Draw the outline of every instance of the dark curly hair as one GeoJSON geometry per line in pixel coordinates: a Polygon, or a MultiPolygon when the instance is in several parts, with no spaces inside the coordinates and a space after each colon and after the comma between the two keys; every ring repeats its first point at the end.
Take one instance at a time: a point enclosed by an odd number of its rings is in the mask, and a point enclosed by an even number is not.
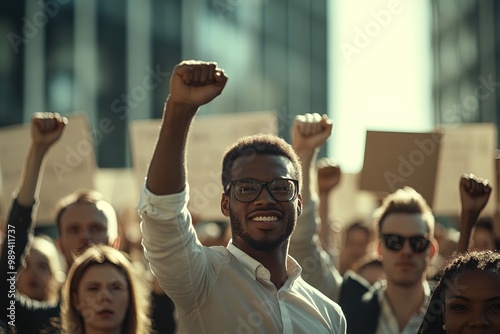
{"type": "Polygon", "coordinates": [[[453,259],[443,270],[439,281],[433,293],[425,315],[418,331],[419,334],[443,334],[447,332],[443,329],[444,321],[445,295],[450,285],[450,283],[454,281],[458,274],[468,270],[476,270],[496,273],[500,277],[500,254],[492,251],[485,251],[475,252],[477,251],[463,254],[453,259]]]}

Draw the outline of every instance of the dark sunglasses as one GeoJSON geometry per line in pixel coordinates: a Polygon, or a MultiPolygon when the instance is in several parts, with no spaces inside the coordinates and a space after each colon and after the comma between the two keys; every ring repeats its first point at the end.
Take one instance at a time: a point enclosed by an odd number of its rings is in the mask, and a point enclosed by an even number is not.
{"type": "Polygon", "coordinates": [[[386,247],[392,251],[398,251],[402,249],[407,238],[410,244],[411,249],[416,253],[420,253],[426,251],[430,245],[430,241],[427,235],[420,235],[408,237],[404,237],[400,235],[396,234],[382,234],[382,238],[386,247]]]}

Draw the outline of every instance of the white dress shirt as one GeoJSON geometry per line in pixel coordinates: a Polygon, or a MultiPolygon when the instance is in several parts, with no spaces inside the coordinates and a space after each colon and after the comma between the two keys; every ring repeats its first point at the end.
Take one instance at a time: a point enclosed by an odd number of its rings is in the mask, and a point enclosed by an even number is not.
{"type": "Polygon", "coordinates": [[[230,243],[227,248],[219,246],[211,247],[202,246],[196,236],[187,207],[188,197],[188,187],[181,193],[162,196],[153,195],[144,185],[142,189],[139,204],[139,212],[142,219],[141,226],[145,256],[160,285],[174,302],[177,309],[180,332],[204,334],[249,333],[301,333],[305,334],[338,333],[346,333],[346,323],[345,318],[339,306],[303,280],[300,276],[302,269],[292,257],[288,256],[287,263],[288,278],[283,286],[278,290],[270,280],[270,272],[260,263],[230,243]]]}

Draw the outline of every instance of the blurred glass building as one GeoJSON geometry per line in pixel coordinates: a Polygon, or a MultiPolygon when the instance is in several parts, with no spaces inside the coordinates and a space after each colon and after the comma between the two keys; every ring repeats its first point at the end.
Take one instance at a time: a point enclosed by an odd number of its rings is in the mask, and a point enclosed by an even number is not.
{"type": "Polygon", "coordinates": [[[462,0],[458,1],[438,0],[432,0],[433,26],[432,32],[433,54],[433,99],[436,124],[454,124],[480,122],[488,122],[495,123],[498,129],[500,122],[500,2],[493,0],[462,0]]]}
{"type": "Polygon", "coordinates": [[[88,115],[93,128],[97,128],[103,119],[110,119],[115,127],[112,133],[103,137],[96,146],[98,167],[126,167],[130,165],[128,137],[128,123],[133,120],[161,117],[164,102],[168,94],[170,73],[173,66],[183,59],[198,59],[216,61],[225,69],[230,79],[223,96],[202,109],[204,113],[228,113],[246,111],[277,111],[280,135],[288,139],[290,126],[295,115],[310,112],[325,113],[327,108],[327,23],[326,0],[258,0],[252,1],[238,0],[25,0],[21,1],[1,1],[0,6],[0,76],[0,127],[27,122],[33,113],[39,111],[59,112],[64,115],[85,111],[88,115]]]}

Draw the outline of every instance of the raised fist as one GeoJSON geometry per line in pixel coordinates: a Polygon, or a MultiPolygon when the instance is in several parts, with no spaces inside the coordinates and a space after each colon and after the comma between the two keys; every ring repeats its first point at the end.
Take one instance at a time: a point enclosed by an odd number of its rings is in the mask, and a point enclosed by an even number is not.
{"type": "Polygon", "coordinates": [[[200,106],[209,102],[219,95],[220,95],[228,79],[222,69],[217,67],[217,63],[213,62],[205,62],[192,60],[188,60],[176,65],[172,74],[170,84],[170,90],[169,103],[173,103],[179,106],[185,106],[197,109],[200,106]]]}
{"type": "Polygon", "coordinates": [[[67,119],[65,117],[61,117],[58,113],[43,113],[39,112],[34,114],[32,118],[31,125],[31,133],[33,145],[44,148],[48,148],[60,138],[62,134],[67,123],[67,119]]]}
{"type": "Polygon", "coordinates": [[[292,128],[292,145],[295,150],[312,149],[318,148],[325,143],[330,136],[332,131],[333,123],[331,119],[326,115],[321,116],[316,113],[308,113],[306,114],[296,116],[292,128]]]}

